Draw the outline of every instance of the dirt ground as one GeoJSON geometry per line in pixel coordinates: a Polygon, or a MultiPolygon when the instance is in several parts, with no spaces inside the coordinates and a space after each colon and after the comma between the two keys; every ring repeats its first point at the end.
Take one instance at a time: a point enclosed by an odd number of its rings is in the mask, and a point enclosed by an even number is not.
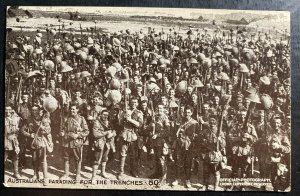
{"type": "MultiPolygon", "coordinates": [[[[124,189],[147,190],[175,190],[181,191],[185,190],[194,191],[204,191],[203,182],[203,166],[201,161],[198,167],[198,171],[193,171],[191,180],[192,186],[190,189],[186,188],[184,184],[184,175],[182,172],[178,186],[171,186],[171,182],[175,181],[175,167],[174,162],[168,161],[167,183],[165,185],[161,186],[158,179],[150,179],[149,176],[154,173],[154,166],[153,161],[146,153],[142,153],[141,160],[137,169],[139,176],[138,178],[130,177],[128,159],[125,168],[125,178],[122,182],[117,179],[117,175],[119,171],[119,158],[116,154],[112,154],[108,163],[106,171],[109,177],[108,180],[100,176],[100,167],[99,169],[95,184],[90,181],[92,174],[91,161],[85,159],[82,167],[81,176],[82,178],[79,184],[75,184],[75,165],[74,161],[71,161],[70,172],[71,174],[69,179],[60,179],[66,181],[58,181],[64,173],[64,165],[61,150],[57,150],[53,155],[47,157],[48,162],[49,182],[47,186],[43,185],[42,181],[33,182],[29,180],[33,174],[30,151],[26,153],[26,167],[20,169],[22,178],[24,179],[22,183],[14,181],[12,164],[9,160],[5,165],[5,178],[6,186],[21,187],[28,187],[43,188],[41,187],[52,188],[91,189],[124,189]]],[[[221,170],[221,178],[229,178],[231,174],[230,166],[225,169],[221,170]]],[[[241,191],[239,187],[226,186],[221,190],[229,191],[231,187],[233,191],[241,191]]],[[[244,190],[251,191],[257,191],[259,187],[245,187],[244,190]]],[[[43,175],[41,171],[39,172],[40,178],[43,179],[43,175]]],[[[272,190],[270,183],[266,189],[272,190]]],[[[213,190],[213,186],[211,184],[208,189],[213,190]]],[[[211,183],[212,179],[210,179],[211,183]]]]}

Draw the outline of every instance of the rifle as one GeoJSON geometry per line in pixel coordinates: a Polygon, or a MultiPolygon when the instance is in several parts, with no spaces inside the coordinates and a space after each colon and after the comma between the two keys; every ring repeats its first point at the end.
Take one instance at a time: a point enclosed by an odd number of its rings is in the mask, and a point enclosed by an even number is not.
{"type": "Polygon", "coordinates": [[[16,98],[15,99],[17,107],[18,106],[20,105],[21,90],[22,88],[22,79],[23,79],[21,74],[20,73],[20,78],[17,91],[16,98]]]}
{"type": "Polygon", "coordinates": [[[8,75],[8,79],[6,91],[6,95],[5,100],[6,98],[5,103],[7,106],[9,102],[9,99],[10,95],[9,97],[10,91],[10,82],[11,78],[9,73],[8,75]]]}
{"type": "Polygon", "coordinates": [[[152,111],[152,122],[154,122],[153,130],[152,131],[152,135],[154,135],[156,131],[155,128],[156,127],[155,124],[155,113],[153,105],[153,100],[154,99],[150,100],[150,107],[152,111]]]}
{"type": "MultiPolygon", "coordinates": [[[[228,110],[229,102],[231,101],[231,97],[230,96],[226,97],[228,96],[224,97],[226,96],[223,97],[227,99],[223,107],[223,110],[222,110],[220,118],[219,123],[217,134],[217,137],[219,137],[221,132],[222,132],[223,126],[223,120],[227,110],[228,110]]],[[[217,141],[217,152],[221,150],[220,149],[219,138],[217,141]]]]}

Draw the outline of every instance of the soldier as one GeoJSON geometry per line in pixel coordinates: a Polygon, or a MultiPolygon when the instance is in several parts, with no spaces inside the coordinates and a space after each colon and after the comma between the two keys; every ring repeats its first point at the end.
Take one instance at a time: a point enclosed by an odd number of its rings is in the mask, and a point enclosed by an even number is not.
{"type": "Polygon", "coordinates": [[[268,156],[268,143],[267,138],[271,133],[272,128],[271,128],[270,124],[266,121],[265,110],[260,109],[260,110],[257,111],[258,115],[258,119],[255,124],[255,128],[257,132],[258,138],[257,142],[255,144],[254,142],[254,147],[255,155],[258,159],[258,160],[260,175],[261,178],[269,178],[270,176],[270,172],[267,171],[270,170],[266,167],[268,167],[267,160],[268,156]]]}
{"type": "Polygon", "coordinates": [[[252,138],[248,133],[244,133],[241,137],[241,139],[239,143],[232,148],[232,152],[233,158],[232,156],[233,161],[232,166],[232,177],[235,178],[244,178],[248,177],[249,179],[251,173],[253,158],[252,139],[252,138]],[[239,173],[239,169],[241,169],[241,173],[239,173]]]}
{"type": "Polygon", "coordinates": [[[166,154],[163,154],[164,147],[165,148],[167,148],[166,144],[168,143],[168,140],[170,128],[170,123],[168,117],[165,112],[165,109],[163,103],[159,103],[157,107],[158,109],[156,114],[152,120],[152,122],[150,130],[150,137],[151,145],[154,151],[155,169],[154,173],[149,177],[152,178],[160,178],[163,184],[164,182],[165,184],[166,176],[166,154]]]}
{"type": "Polygon", "coordinates": [[[131,110],[126,111],[126,109],[124,112],[121,119],[120,120],[120,124],[123,125],[123,129],[120,135],[121,145],[121,149],[120,156],[121,154],[120,167],[120,172],[118,176],[118,179],[122,179],[124,176],[124,169],[126,157],[129,156],[130,168],[130,174],[134,177],[138,177],[137,171],[138,153],[139,149],[138,148],[138,142],[137,142],[140,132],[139,134],[141,127],[142,129],[143,121],[143,113],[139,110],[137,108],[138,104],[138,100],[136,98],[132,98],[131,101],[131,110]]]}
{"type": "Polygon", "coordinates": [[[199,125],[197,121],[192,118],[193,110],[191,107],[186,107],[185,110],[185,117],[176,134],[177,137],[175,149],[175,153],[176,173],[176,180],[171,184],[174,186],[178,185],[178,180],[180,177],[180,171],[182,167],[184,168],[185,180],[185,184],[187,188],[191,188],[191,181],[190,183],[191,176],[193,156],[193,150],[194,140],[199,130],[199,125]]]}
{"type": "Polygon", "coordinates": [[[106,164],[108,160],[108,155],[111,149],[114,153],[115,149],[114,138],[116,135],[116,131],[112,129],[112,128],[109,121],[108,120],[108,111],[104,109],[101,113],[100,118],[99,120],[98,118],[94,120],[93,129],[93,135],[95,139],[93,143],[94,153],[94,159],[92,175],[92,180],[94,180],[96,176],[99,165],[101,162],[101,173],[102,177],[107,178],[109,178],[108,177],[105,170],[106,170],[106,164]]]}
{"type": "Polygon", "coordinates": [[[82,159],[83,153],[82,153],[85,140],[89,133],[88,127],[86,121],[82,115],[81,117],[78,113],[79,109],[77,104],[71,104],[70,109],[70,114],[66,120],[63,128],[61,132],[61,136],[63,137],[63,144],[64,150],[63,148],[64,158],[64,167],[65,173],[63,176],[63,178],[69,177],[69,170],[70,164],[69,162],[71,158],[74,158],[76,163],[76,180],[78,183],[81,177],[80,175],[82,159]]]}
{"type": "MultiPolygon", "coordinates": [[[[288,162],[289,164],[288,158],[289,160],[288,155],[289,155],[291,151],[291,147],[290,142],[287,136],[282,129],[282,120],[279,118],[275,118],[272,123],[273,133],[270,134],[268,138],[268,143],[269,155],[268,155],[270,163],[271,180],[273,187],[274,191],[282,190],[282,185],[278,184],[277,180],[281,180],[282,176],[279,171],[281,170],[283,164],[284,166],[285,164],[285,169],[288,162]]],[[[289,178],[288,176],[284,176],[284,177],[289,178]]]]}
{"type": "Polygon", "coordinates": [[[41,110],[39,106],[35,104],[32,108],[32,117],[28,120],[27,124],[22,127],[21,131],[22,135],[26,138],[27,148],[31,150],[34,174],[32,178],[33,180],[38,179],[39,179],[39,168],[42,164],[44,179],[44,185],[48,184],[47,183],[48,173],[47,154],[47,150],[46,148],[48,144],[49,136],[51,133],[50,120],[48,115],[46,112],[42,117],[41,114],[41,110]]]}
{"type": "Polygon", "coordinates": [[[12,115],[12,109],[10,106],[6,106],[5,109],[5,143],[4,141],[5,147],[5,163],[7,159],[7,158],[11,158],[13,162],[13,166],[14,176],[16,179],[20,179],[21,177],[19,173],[18,163],[19,161],[19,156],[20,148],[18,139],[19,131],[19,118],[15,116],[12,115]]]}
{"type": "Polygon", "coordinates": [[[225,136],[223,132],[221,130],[218,135],[218,130],[217,123],[216,119],[211,117],[209,120],[209,128],[204,130],[204,132],[202,138],[202,143],[201,150],[204,155],[204,159],[203,172],[204,184],[206,188],[207,191],[208,189],[210,175],[213,175],[214,179],[214,190],[218,190],[219,188],[220,175],[220,171],[226,161],[224,157],[224,153],[223,153],[226,146],[225,136]]]}
{"type": "MultiPolygon", "coordinates": [[[[142,145],[142,149],[144,152],[148,152],[149,158],[151,158],[150,149],[152,148],[147,144],[149,144],[148,141],[149,141],[151,136],[150,135],[149,133],[152,132],[149,130],[153,127],[151,127],[153,112],[148,106],[148,104],[147,100],[144,99],[141,103],[141,111],[143,114],[143,125],[142,129],[141,134],[142,135],[140,145],[142,145]]],[[[140,156],[139,159],[139,163],[143,164],[142,163],[142,156],[140,156]]],[[[142,154],[141,152],[140,155],[142,154]]]]}
{"type": "MultiPolygon", "coordinates": [[[[28,120],[31,116],[31,106],[29,102],[29,95],[26,93],[25,92],[22,96],[22,102],[23,103],[19,104],[18,111],[19,112],[17,112],[21,119],[20,123],[20,127],[22,127],[24,123],[25,124],[26,124],[28,120]]],[[[18,164],[22,167],[25,166],[26,161],[25,158],[26,147],[26,143],[25,139],[22,134],[19,135],[20,151],[19,156],[20,164],[18,164]]]]}
{"type": "Polygon", "coordinates": [[[85,116],[87,111],[86,110],[87,103],[86,99],[83,99],[81,98],[82,94],[80,90],[78,89],[77,88],[74,92],[74,98],[71,102],[72,105],[75,104],[78,106],[79,111],[78,111],[80,115],[85,116]]]}

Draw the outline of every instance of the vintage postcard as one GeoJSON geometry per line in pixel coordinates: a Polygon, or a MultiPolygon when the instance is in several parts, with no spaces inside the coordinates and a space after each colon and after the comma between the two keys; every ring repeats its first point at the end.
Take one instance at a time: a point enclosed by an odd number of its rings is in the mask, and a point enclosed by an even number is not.
{"type": "Polygon", "coordinates": [[[291,110],[290,13],[281,11],[259,11],[168,8],[122,7],[57,7],[7,6],[7,21],[5,57],[5,157],[4,186],[11,187],[85,189],[156,190],[181,191],[290,191],[291,157],[291,110]]]}

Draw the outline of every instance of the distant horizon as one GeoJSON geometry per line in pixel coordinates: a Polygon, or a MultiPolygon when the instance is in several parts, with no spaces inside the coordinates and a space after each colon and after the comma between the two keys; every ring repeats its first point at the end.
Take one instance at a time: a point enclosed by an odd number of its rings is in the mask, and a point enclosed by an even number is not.
{"type": "Polygon", "coordinates": [[[75,6],[19,6],[19,8],[29,10],[50,11],[73,12],[77,11],[83,13],[111,14],[118,13],[115,15],[138,15],[151,16],[156,15],[164,16],[181,17],[189,19],[194,19],[200,16],[205,16],[210,15],[213,20],[215,16],[219,15],[236,14],[240,13],[249,14],[258,14],[263,16],[273,14],[281,14],[283,20],[289,20],[289,12],[285,11],[275,11],[253,10],[236,10],[214,9],[208,9],[186,8],[172,8],[150,7],[101,7],[87,6],[83,7],[75,6]]]}

